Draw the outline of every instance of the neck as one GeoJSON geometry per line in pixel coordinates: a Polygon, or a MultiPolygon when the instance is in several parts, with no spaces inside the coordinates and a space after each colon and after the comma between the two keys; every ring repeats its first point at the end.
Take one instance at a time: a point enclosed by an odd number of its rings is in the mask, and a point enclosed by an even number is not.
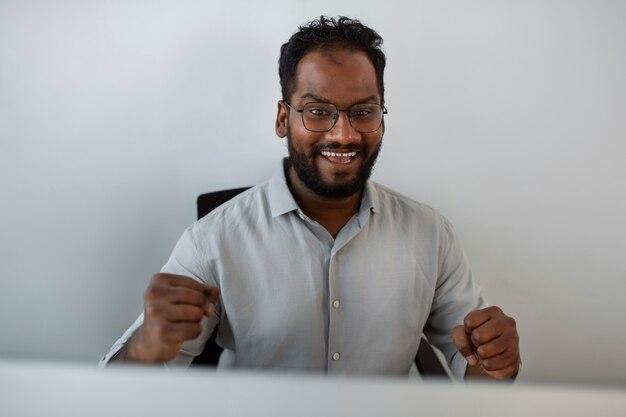
{"type": "Polygon", "coordinates": [[[310,218],[322,225],[335,238],[341,229],[359,209],[361,203],[362,191],[347,197],[337,198],[329,198],[318,195],[309,189],[299,178],[293,167],[289,167],[286,172],[287,183],[293,196],[301,210],[310,218]]]}

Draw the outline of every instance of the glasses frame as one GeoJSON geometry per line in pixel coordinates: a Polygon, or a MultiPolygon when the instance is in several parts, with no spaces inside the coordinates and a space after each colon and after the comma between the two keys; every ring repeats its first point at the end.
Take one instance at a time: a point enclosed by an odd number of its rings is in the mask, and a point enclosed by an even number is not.
{"type": "Polygon", "coordinates": [[[306,130],[318,133],[327,132],[333,129],[336,123],[339,118],[339,112],[346,112],[348,115],[348,119],[351,127],[356,131],[360,133],[372,133],[378,131],[382,125],[384,120],[384,115],[388,114],[388,110],[386,108],[383,104],[373,103],[363,103],[357,104],[347,109],[340,109],[332,103],[324,102],[311,102],[304,105],[316,104],[333,105],[337,111],[333,115],[333,122],[330,128],[323,130],[313,130],[308,127],[307,126],[304,119],[304,107],[302,109],[298,109],[293,106],[287,101],[283,100],[283,102],[289,109],[300,113],[301,115],[302,123],[306,130]],[[372,130],[364,131],[359,130],[353,126],[352,122],[352,118],[350,114],[352,107],[360,105],[361,104],[372,104],[380,107],[382,111],[381,118],[380,122],[376,129],[372,130]]]}

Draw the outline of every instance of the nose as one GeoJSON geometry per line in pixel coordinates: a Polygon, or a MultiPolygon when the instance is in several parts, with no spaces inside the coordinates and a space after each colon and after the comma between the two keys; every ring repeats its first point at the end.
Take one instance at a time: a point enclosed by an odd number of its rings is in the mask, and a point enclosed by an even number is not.
{"type": "Polygon", "coordinates": [[[336,123],[331,130],[327,132],[327,140],[336,142],[342,144],[349,144],[359,142],[361,141],[361,134],[353,128],[350,122],[348,113],[344,111],[339,111],[337,117],[336,123]]]}

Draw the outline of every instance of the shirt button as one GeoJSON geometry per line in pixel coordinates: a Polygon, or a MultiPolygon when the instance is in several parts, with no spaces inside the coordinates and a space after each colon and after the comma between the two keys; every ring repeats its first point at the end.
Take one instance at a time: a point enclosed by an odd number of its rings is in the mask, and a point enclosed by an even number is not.
{"type": "Polygon", "coordinates": [[[332,304],[333,308],[338,309],[340,305],[340,301],[338,300],[334,300],[332,304]]]}
{"type": "Polygon", "coordinates": [[[340,354],[339,352],[335,352],[332,357],[334,359],[332,360],[338,361],[340,358],[340,354]]]}

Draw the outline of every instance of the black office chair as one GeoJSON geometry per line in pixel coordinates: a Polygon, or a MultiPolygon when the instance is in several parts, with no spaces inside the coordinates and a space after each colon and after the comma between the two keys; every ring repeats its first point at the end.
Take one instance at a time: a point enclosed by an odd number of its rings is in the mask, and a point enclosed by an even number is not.
{"type": "MultiPolygon", "coordinates": [[[[442,363],[432,347],[423,335],[422,335],[415,361],[418,370],[422,377],[433,377],[450,379],[442,363]]],[[[202,194],[197,199],[197,209],[198,219],[203,217],[214,209],[251,187],[244,187],[242,188],[230,189],[202,194]]],[[[201,365],[216,366],[223,349],[216,344],[217,327],[212,335],[206,343],[202,353],[193,359],[192,365],[201,365]]]]}

